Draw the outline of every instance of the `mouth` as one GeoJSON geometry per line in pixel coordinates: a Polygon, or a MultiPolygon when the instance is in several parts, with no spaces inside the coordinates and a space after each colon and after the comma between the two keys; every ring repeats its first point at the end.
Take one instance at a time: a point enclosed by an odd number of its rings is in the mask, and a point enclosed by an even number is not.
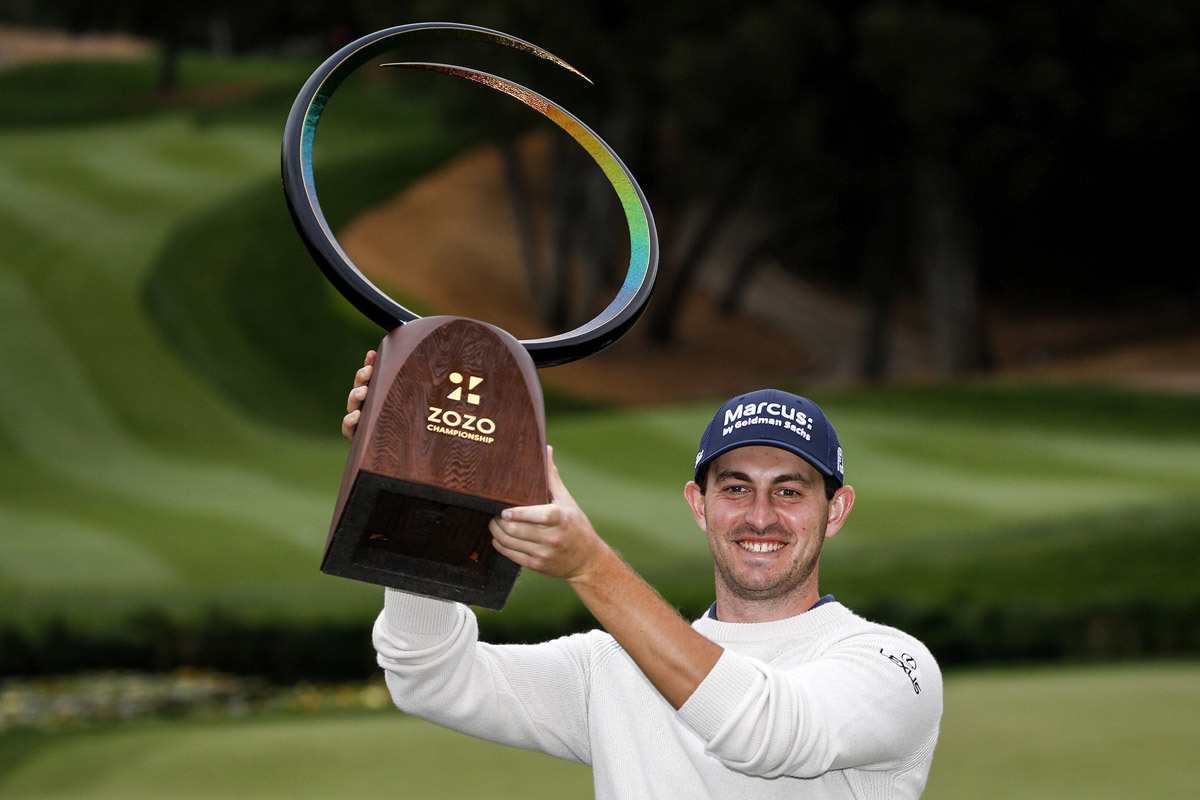
{"type": "Polygon", "coordinates": [[[749,540],[740,540],[735,543],[743,549],[755,553],[765,553],[776,552],[786,546],[784,542],[775,541],[749,540]]]}

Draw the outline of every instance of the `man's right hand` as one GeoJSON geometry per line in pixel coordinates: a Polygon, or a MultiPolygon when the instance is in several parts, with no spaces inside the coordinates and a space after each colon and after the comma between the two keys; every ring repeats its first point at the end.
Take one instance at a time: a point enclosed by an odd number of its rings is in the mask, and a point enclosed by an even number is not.
{"type": "Polygon", "coordinates": [[[370,350],[366,355],[363,366],[355,373],[354,386],[348,395],[347,406],[347,412],[342,421],[341,432],[348,439],[352,439],[361,416],[361,409],[367,395],[369,382],[372,374],[376,351],[370,350]]]}

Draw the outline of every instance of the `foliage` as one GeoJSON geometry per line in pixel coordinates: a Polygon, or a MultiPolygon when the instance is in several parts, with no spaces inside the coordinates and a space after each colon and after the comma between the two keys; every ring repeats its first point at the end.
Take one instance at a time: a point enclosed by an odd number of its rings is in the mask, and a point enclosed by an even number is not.
{"type": "MultiPolygon", "coordinates": [[[[915,155],[934,150],[963,182],[965,207],[978,231],[983,283],[993,292],[1029,299],[1031,285],[1113,300],[1126,299],[1130,286],[1096,278],[1095,269],[1142,263],[1138,294],[1155,296],[1198,289],[1187,258],[1168,258],[1171,253],[1195,253],[1173,185],[1200,123],[1194,101],[1200,82],[1197,5],[1183,0],[1140,6],[1117,0],[1097,4],[1008,2],[934,4],[883,0],[843,3],[760,0],[735,6],[705,2],[639,4],[598,0],[554,6],[523,0],[480,4],[448,0],[422,0],[403,9],[375,1],[235,4],[214,0],[157,13],[159,4],[131,0],[113,3],[3,4],[0,11],[17,20],[80,30],[118,28],[173,36],[188,44],[218,46],[215,30],[223,29],[233,53],[306,40],[316,53],[330,52],[340,38],[421,19],[449,19],[497,27],[549,47],[598,80],[594,90],[564,82],[550,93],[617,141],[666,221],[690,199],[710,193],[731,172],[759,187],[739,204],[770,219],[790,221],[800,235],[782,245],[786,263],[802,274],[858,279],[863,235],[893,213],[907,219],[912,192],[904,191],[915,155]],[[747,151],[768,170],[742,164],[747,151]]],[[[908,266],[898,257],[891,266],[902,273],[908,266]]]]}
{"type": "Polygon", "coordinates": [[[187,110],[208,121],[219,115],[227,117],[252,107],[260,114],[267,108],[277,108],[283,114],[290,105],[297,84],[305,75],[303,63],[286,60],[243,60],[235,62],[186,55],[181,58],[178,93],[167,97],[155,91],[155,70],[148,60],[80,60],[35,62],[6,69],[0,82],[0,125],[7,129],[29,127],[80,124],[159,114],[167,110],[187,110]]]}
{"type": "MultiPolygon", "coordinates": [[[[381,675],[377,675],[369,682],[353,684],[316,684],[306,681],[284,687],[271,685],[257,678],[247,678],[188,668],[167,672],[81,672],[66,676],[28,679],[8,678],[0,686],[0,734],[16,729],[54,731],[158,717],[238,718],[253,714],[288,712],[309,713],[356,709],[381,710],[393,706],[381,675]]],[[[0,755],[0,773],[4,772],[3,759],[0,755]]]]}
{"type": "MultiPolygon", "coordinates": [[[[953,373],[988,367],[991,357],[983,309],[984,296],[1023,306],[1066,295],[1077,302],[1117,304],[1197,298],[1195,243],[1188,235],[1188,205],[1175,202],[1200,122],[1193,96],[1200,95],[1197,4],[1175,0],[1141,8],[1119,0],[1098,3],[926,3],[884,0],[844,3],[768,0],[739,4],[588,1],[559,5],[513,0],[482,5],[454,0],[421,0],[403,9],[378,1],[234,4],[215,0],[162,11],[159,4],[130,0],[116,3],[0,4],[15,20],[83,29],[123,27],[160,37],[164,55],[159,83],[185,84],[170,65],[181,44],[207,44],[219,53],[288,46],[321,55],[370,30],[425,19],[449,19],[500,28],[549,47],[598,80],[593,88],[517,61],[467,57],[477,67],[502,62],[500,72],[543,89],[585,119],[614,145],[644,186],[663,232],[661,287],[646,324],[658,340],[669,341],[683,300],[695,288],[698,265],[722,242],[726,308],[731,310],[756,268],[770,258],[804,277],[864,291],[871,323],[858,371],[869,380],[887,375],[886,321],[898,295],[920,295],[942,369],[953,373]],[[1117,278],[1139,263],[1138,279],[1117,278]]],[[[610,253],[614,214],[594,195],[597,176],[584,159],[556,152],[553,264],[539,268],[536,247],[524,247],[530,275],[548,271],[535,304],[553,323],[584,318],[611,286],[588,284],[575,271],[615,281],[610,253]]],[[[529,125],[508,110],[495,113],[493,134],[529,125]]]]}

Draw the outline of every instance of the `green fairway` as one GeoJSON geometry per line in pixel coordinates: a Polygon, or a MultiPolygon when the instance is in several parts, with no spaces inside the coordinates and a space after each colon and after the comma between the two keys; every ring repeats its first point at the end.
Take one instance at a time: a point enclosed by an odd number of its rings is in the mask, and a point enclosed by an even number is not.
{"type": "MultiPolygon", "coordinates": [[[[62,733],[10,732],[0,736],[0,794],[7,798],[275,798],[458,798],[591,797],[590,771],[585,767],[473,740],[391,711],[371,713],[143,723],[62,733]]],[[[1191,798],[1200,782],[1200,764],[1194,756],[1200,744],[1200,664],[1191,662],[950,674],[946,682],[946,713],[925,798],[985,798],[989,800],[1055,800],[1068,797],[1109,798],[1149,797],[1164,800],[1191,798]]]]}
{"type": "Polygon", "coordinates": [[[984,798],[991,800],[1057,800],[1061,798],[1092,798],[1099,800],[1139,797],[1161,800],[1193,798],[1200,783],[1200,715],[1200,664],[1192,663],[1134,664],[1089,668],[1063,668],[956,674],[946,680],[945,715],[925,799],[984,798]]]}
{"type": "MultiPolygon", "coordinates": [[[[379,798],[526,798],[531,796],[586,797],[591,793],[590,769],[541,755],[490,745],[393,713],[327,717],[292,717],[231,722],[139,724],[103,732],[72,734],[38,742],[25,758],[0,776],[0,793],[7,798],[379,798]]],[[[0,736],[0,750],[8,737],[0,736]]]]}

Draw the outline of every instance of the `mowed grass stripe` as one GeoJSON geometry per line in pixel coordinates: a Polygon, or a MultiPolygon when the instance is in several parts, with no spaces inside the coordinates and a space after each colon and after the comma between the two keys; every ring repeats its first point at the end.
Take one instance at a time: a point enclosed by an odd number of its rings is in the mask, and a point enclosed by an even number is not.
{"type": "MultiPolygon", "coordinates": [[[[880,542],[845,529],[824,548],[821,573],[823,587],[856,608],[882,602],[917,608],[944,617],[968,613],[1019,616],[1030,611],[1062,625],[1079,623],[1077,616],[1083,610],[1107,609],[1151,634],[1163,620],[1144,617],[1150,611],[1174,608],[1180,629],[1169,635],[1190,638],[1189,652],[1195,647],[1194,625],[1183,622],[1200,610],[1195,581],[1195,564],[1200,563],[1200,503],[1145,508],[1051,522],[1019,524],[975,531],[969,536],[932,538],[926,541],[880,542]]],[[[980,618],[972,637],[1002,642],[1004,636],[980,618]]],[[[1059,640],[1080,636],[1081,630],[1062,630],[1059,640]]]]}
{"type": "Polygon", "coordinates": [[[157,556],[146,548],[126,541],[122,532],[84,523],[63,514],[44,511],[37,512],[0,507],[0,527],[13,533],[0,538],[0,597],[13,592],[12,588],[47,590],[68,586],[75,591],[87,591],[134,588],[138,591],[161,591],[180,584],[173,560],[157,556]]]}
{"type": "Polygon", "coordinates": [[[0,357],[0,374],[39,375],[24,386],[37,386],[37,402],[19,389],[20,381],[6,381],[12,389],[0,393],[0,417],[28,459],[42,463],[72,480],[107,490],[115,503],[125,497],[138,503],[215,517],[229,516],[231,522],[247,522],[284,541],[316,545],[311,534],[313,522],[328,513],[327,500],[320,495],[286,486],[272,476],[233,464],[205,464],[160,453],[127,436],[92,390],[78,365],[70,358],[70,348],[38,314],[36,300],[11,276],[0,275],[0,337],[18,344],[0,357]]]}
{"type": "MultiPolygon", "coordinates": [[[[7,132],[0,136],[0,152],[5,155],[6,170],[15,183],[2,194],[7,199],[0,204],[5,213],[37,226],[44,236],[69,241],[85,253],[93,253],[109,273],[138,278],[153,245],[170,221],[212,202],[230,189],[230,178],[252,170],[262,175],[262,163],[255,165],[229,155],[229,146],[180,117],[167,117],[159,120],[115,123],[48,132],[7,132]],[[176,139],[178,148],[200,159],[193,165],[180,165],[156,151],[155,142],[176,139]],[[120,256],[142,255],[129,261],[120,256]]],[[[240,137],[257,142],[257,149],[265,156],[272,138],[266,130],[242,129],[240,137]]]]}
{"type": "Polygon", "coordinates": [[[1087,439],[1070,429],[1059,431],[1018,427],[1010,417],[972,425],[957,421],[942,425],[904,411],[884,417],[842,412],[834,402],[829,411],[844,431],[848,481],[858,490],[858,502],[850,523],[852,529],[890,538],[965,533],[977,528],[1021,522],[1045,522],[1106,511],[1200,498],[1200,441],[1193,439],[1167,443],[1140,432],[1087,439]]]}
{"type": "MultiPolygon", "coordinates": [[[[1131,472],[1145,482],[1166,483],[1174,489],[1195,484],[1189,479],[1200,474],[1200,443],[1187,432],[1173,440],[1164,441],[1160,433],[1171,430],[1168,422],[1158,431],[1126,430],[1115,426],[1087,436],[1070,427],[1051,428],[1020,425],[1015,419],[1001,419],[968,423],[959,421],[937,422],[904,412],[885,416],[841,411],[834,403],[831,407],[838,412],[837,423],[847,431],[847,444],[865,445],[873,456],[900,456],[911,462],[940,465],[968,460],[975,474],[984,477],[1011,474],[1014,465],[1020,465],[1027,476],[1050,479],[1064,474],[1083,478],[1110,479],[1126,478],[1131,472]]],[[[959,398],[953,402],[969,402],[969,398],[959,398]]]]}

